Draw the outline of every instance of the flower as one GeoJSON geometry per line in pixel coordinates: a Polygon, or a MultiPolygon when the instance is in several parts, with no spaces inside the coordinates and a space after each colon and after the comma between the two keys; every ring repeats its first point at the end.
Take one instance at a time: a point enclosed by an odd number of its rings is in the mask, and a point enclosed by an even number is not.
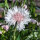
{"type": "Polygon", "coordinates": [[[23,31],[25,27],[24,24],[28,24],[31,20],[30,17],[29,13],[30,14],[28,10],[25,9],[20,7],[14,6],[13,8],[8,10],[7,14],[5,15],[5,19],[6,23],[8,23],[10,25],[15,25],[16,21],[17,23],[17,30],[21,31],[22,29],[23,31]]]}
{"type": "Polygon", "coordinates": [[[27,9],[27,5],[24,5],[24,8],[27,9]]]}
{"type": "Polygon", "coordinates": [[[31,22],[34,24],[38,22],[36,20],[31,18],[31,22]]]}
{"type": "Polygon", "coordinates": [[[1,26],[3,24],[1,23],[0,23],[1,26]]]}
{"type": "Polygon", "coordinates": [[[2,34],[2,31],[0,31],[0,34],[2,34]]]}
{"type": "Polygon", "coordinates": [[[21,6],[26,9],[27,9],[27,5],[25,4],[23,7],[23,3],[21,6]]]}
{"type": "Polygon", "coordinates": [[[2,29],[3,27],[7,32],[9,28],[9,26],[8,25],[2,25],[2,29]]]}
{"type": "Polygon", "coordinates": [[[13,0],[13,4],[15,1],[16,0],[13,0]]]}
{"type": "Polygon", "coordinates": [[[40,26],[40,22],[37,22],[37,25],[40,26]]]}

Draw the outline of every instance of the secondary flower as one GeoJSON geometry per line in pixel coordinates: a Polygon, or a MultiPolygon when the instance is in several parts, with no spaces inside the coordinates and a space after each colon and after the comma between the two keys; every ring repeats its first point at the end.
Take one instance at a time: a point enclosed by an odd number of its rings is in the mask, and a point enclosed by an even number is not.
{"type": "Polygon", "coordinates": [[[1,23],[0,23],[1,26],[3,24],[1,23]]]}
{"type": "Polygon", "coordinates": [[[2,25],[2,29],[3,27],[7,32],[9,28],[9,26],[8,25],[2,25]]]}
{"type": "Polygon", "coordinates": [[[30,17],[29,13],[30,15],[29,11],[24,8],[19,7],[15,6],[13,8],[8,10],[7,14],[5,15],[5,19],[6,23],[8,23],[10,25],[15,25],[16,21],[17,23],[17,30],[21,31],[22,29],[23,31],[25,27],[24,24],[28,24],[31,20],[30,17]]]}
{"type": "Polygon", "coordinates": [[[27,9],[27,5],[24,5],[24,8],[27,9]]]}
{"type": "Polygon", "coordinates": [[[21,6],[26,9],[27,9],[27,5],[25,4],[23,7],[23,3],[21,6]]]}
{"type": "Polygon", "coordinates": [[[31,22],[34,24],[38,22],[34,19],[31,19],[31,22]]]}
{"type": "Polygon", "coordinates": [[[2,31],[0,31],[0,34],[2,34],[2,31]]]}
{"type": "Polygon", "coordinates": [[[37,25],[40,26],[40,22],[37,22],[37,25]]]}

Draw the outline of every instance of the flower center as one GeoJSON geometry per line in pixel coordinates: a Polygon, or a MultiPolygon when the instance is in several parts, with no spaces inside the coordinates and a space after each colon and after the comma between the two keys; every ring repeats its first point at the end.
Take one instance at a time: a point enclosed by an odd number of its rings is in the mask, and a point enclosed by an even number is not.
{"type": "Polygon", "coordinates": [[[13,18],[18,22],[22,21],[24,18],[24,16],[20,13],[16,12],[18,13],[14,14],[13,18]]]}

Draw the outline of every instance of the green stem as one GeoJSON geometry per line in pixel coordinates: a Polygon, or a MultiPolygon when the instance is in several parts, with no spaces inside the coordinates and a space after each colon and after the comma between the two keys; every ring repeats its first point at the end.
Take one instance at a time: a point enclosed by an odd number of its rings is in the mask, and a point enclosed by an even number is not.
{"type": "Polygon", "coordinates": [[[16,40],[16,34],[15,36],[16,30],[17,22],[16,22],[14,30],[14,40],[16,40]]]}
{"type": "Polygon", "coordinates": [[[15,27],[14,34],[14,40],[16,40],[16,34],[15,36],[16,30],[16,29],[15,27]]]}
{"type": "Polygon", "coordinates": [[[13,0],[12,1],[12,7],[17,4],[17,1],[17,0],[16,1],[14,4],[13,1],[13,0]]]}
{"type": "Polygon", "coordinates": [[[14,5],[13,0],[12,1],[12,8],[14,5]]]}
{"type": "Polygon", "coordinates": [[[24,0],[23,5],[24,6],[26,1],[27,0],[24,0]]]}
{"type": "Polygon", "coordinates": [[[17,0],[16,0],[15,5],[17,4],[17,0]]]}
{"type": "Polygon", "coordinates": [[[5,9],[4,11],[4,17],[5,15],[5,9]]]}

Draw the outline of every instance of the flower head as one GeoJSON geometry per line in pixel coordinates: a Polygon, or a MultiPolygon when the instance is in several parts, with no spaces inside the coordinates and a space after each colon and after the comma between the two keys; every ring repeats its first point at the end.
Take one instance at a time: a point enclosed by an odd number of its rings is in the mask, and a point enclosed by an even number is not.
{"type": "Polygon", "coordinates": [[[3,24],[1,23],[0,23],[1,26],[3,24]]]}
{"type": "Polygon", "coordinates": [[[31,19],[31,22],[34,24],[38,22],[34,19],[31,19]]]}
{"type": "Polygon", "coordinates": [[[22,4],[21,6],[26,9],[27,9],[27,5],[25,3],[24,5],[22,4]]]}
{"type": "Polygon", "coordinates": [[[40,22],[37,22],[37,25],[40,26],[40,22]]]}
{"type": "Polygon", "coordinates": [[[15,25],[16,21],[17,23],[17,30],[21,30],[19,31],[24,30],[25,27],[24,24],[28,24],[29,23],[31,19],[30,20],[30,15],[29,11],[24,8],[18,7],[17,6],[13,7],[13,8],[8,10],[7,14],[5,15],[5,19],[6,23],[8,23],[10,25],[15,25]]]}
{"type": "Polygon", "coordinates": [[[0,31],[0,34],[2,34],[2,31],[0,31]]]}
{"type": "Polygon", "coordinates": [[[9,26],[8,25],[2,25],[2,29],[3,27],[7,32],[9,28],[9,26]]]}

